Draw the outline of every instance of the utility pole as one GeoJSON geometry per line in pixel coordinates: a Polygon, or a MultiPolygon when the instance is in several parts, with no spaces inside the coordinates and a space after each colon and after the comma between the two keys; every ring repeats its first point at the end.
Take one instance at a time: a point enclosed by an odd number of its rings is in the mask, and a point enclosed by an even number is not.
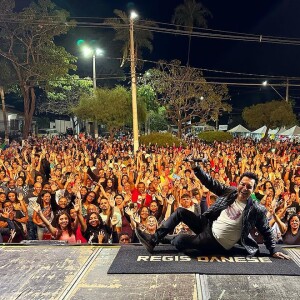
{"type": "Polygon", "coordinates": [[[137,105],[137,101],[136,80],[136,70],[134,44],[134,31],[133,24],[134,20],[137,16],[137,14],[133,12],[132,11],[130,18],[130,51],[131,73],[131,78],[132,98],[132,102],[133,124],[133,136],[134,156],[139,147],[138,132],[138,124],[137,105]]]}
{"type": "Polygon", "coordinates": [[[286,84],[286,100],[285,98],[286,102],[288,102],[289,96],[289,80],[287,77],[286,84]]]}
{"type": "MultiPolygon", "coordinates": [[[[97,88],[96,81],[96,54],[94,50],[93,54],[92,59],[93,57],[93,82],[94,96],[96,92],[96,86],[97,88]]],[[[95,138],[98,138],[98,124],[97,120],[94,120],[94,134],[95,138]]]]}
{"type": "Polygon", "coordinates": [[[93,59],[93,88],[95,92],[96,89],[96,57],[95,52],[92,57],[93,59]]]}

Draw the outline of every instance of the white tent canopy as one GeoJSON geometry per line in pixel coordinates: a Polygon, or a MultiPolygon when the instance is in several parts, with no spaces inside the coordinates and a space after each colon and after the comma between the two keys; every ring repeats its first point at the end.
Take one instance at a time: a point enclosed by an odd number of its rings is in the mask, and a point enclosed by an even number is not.
{"type": "MultiPolygon", "coordinates": [[[[252,134],[265,134],[267,129],[267,126],[265,125],[252,132],[252,134]]],[[[277,129],[269,129],[268,134],[273,135],[271,134],[276,134],[279,130],[279,128],[275,128],[277,129]]]]}
{"type": "Polygon", "coordinates": [[[237,126],[229,130],[228,131],[228,132],[235,133],[249,133],[250,131],[243,126],[241,125],[237,125],[237,126]]]}
{"type": "Polygon", "coordinates": [[[281,133],[281,135],[289,136],[293,136],[300,135],[300,127],[296,125],[296,126],[293,127],[281,133]]]}
{"type": "Polygon", "coordinates": [[[285,131],[286,131],[286,128],[285,127],[281,127],[277,133],[275,134],[279,135],[285,131]]]}

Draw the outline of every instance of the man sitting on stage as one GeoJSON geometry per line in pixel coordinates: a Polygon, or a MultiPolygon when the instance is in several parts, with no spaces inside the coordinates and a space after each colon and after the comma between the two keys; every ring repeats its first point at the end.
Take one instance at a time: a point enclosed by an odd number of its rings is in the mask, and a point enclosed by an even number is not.
{"type": "Polygon", "coordinates": [[[254,191],[258,181],[257,177],[254,173],[248,172],[242,173],[239,183],[237,187],[227,186],[213,179],[199,167],[195,167],[194,172],[201,182],[212,192],[218,196],[216,202],[203,214],[199,216],[186,209],[179,207],[153,235],[148,234],[136,228],[136,234],[140,241],[151,254],[155,246],[181,222],[185,222],[196,235],[180,234],[174,237],[171,242],[179,251],[194,249],[216,254],[218,252],[231,249],[236,243],[240,243],[250,255],[254,255],[258,253],[259,249],[257,243],[250,237],[249,233],[252,228],[256,227],[263,236],[265,245],[273,257],[285,259],[289,259],[289,257],[281,252],[276,252],[274,239],[266,217],[266,209],[251,199],[250,195],[254,191]]]}

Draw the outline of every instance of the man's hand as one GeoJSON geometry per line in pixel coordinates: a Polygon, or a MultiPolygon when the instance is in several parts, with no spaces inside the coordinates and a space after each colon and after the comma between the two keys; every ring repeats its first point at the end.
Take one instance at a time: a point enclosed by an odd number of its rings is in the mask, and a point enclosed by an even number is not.
{"type": "Polygon", "coordinates": [[[30,203],[30,207],[37,213],[41,213],[41,208],[39,204],[35,202],[31,202],[33,203],[30,203]]]}
{"type": "Polygon", "coordinates": [[[134,211],[135,210],[128,208],[130,207],[125,207],[125,209],[124,210],[127,215],[133,217],[134,211]]]}
{"type": "Polygon", "coordinates": [[[275,258],[285,259],[290,260],[290,257],[287,255],[281,252],[275,252],[272,256],[275,258]]]}
{"type": "Polygon", "coordinates": [[[1,216],[6,219],[10,218],[9,217],[9,214],[10,212],[8,208],[4,208],[3,211],[3,212],[0,216],[1,216]]]}
{"type": "Polygon", "coordinates": [[[115,215],[110,219],[111,221],[111,225],[113,226],[117,225],[118,221],[118,219],[116,215],[115,215]]]}
{"type": "Polygon", "coordinates": [[[171,196],[167,198],[167,203],[170,207],[172,205],[175,200],[174,196],[172,194],[171,196]]]}
{"type": "Polygon", "coordinates": [[[22,193],[19,193],[17,197],[20,202],[24,201],[24,197],[22,193]]]}

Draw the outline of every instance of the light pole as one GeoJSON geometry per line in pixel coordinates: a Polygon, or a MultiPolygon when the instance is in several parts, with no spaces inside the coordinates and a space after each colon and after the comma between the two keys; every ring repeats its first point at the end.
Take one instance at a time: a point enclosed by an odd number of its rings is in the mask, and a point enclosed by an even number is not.
{"type": "Polygon", "coordinates": [[[286,101],[287,102],[288,102],[289,92],[289,82],[287,78],[286,89],[286,97],[284,98],[272,85],[267,82],[269,81],[265,81],[261,84],[264,86],[270,86],[281,98],[282,99],[286,101]]]}
{"type": "Polygon", "coordinates": [[[138,124],[137,105],[137,101],[136,80],[136,69],[135,71],[136,65],[135,61],[134,40],[134,31],[133,24],[134,26],[134,21],[138,16],[133,10],[130,15],[130,48],[131,76],[132,98],[132,102],[133,124],[133,142],[134,154],[135,154],[139,147],[138,132],[138,124]]]}
{"type": "MultiPolygon", "coordinates": [[[[93,85],[94,93],[95,93],[97,85],[96,80],[96,56],[102,56],[103,54],[103,50],[99,48],[94,49],[86,46],[83,48],[83,52],[85,56],[89,56],[92,55],[93,69],[93,85]]],[[[98,136],[98,125],[96,119],[94,122],[94,133],[96,139],[98,136]]]]}

